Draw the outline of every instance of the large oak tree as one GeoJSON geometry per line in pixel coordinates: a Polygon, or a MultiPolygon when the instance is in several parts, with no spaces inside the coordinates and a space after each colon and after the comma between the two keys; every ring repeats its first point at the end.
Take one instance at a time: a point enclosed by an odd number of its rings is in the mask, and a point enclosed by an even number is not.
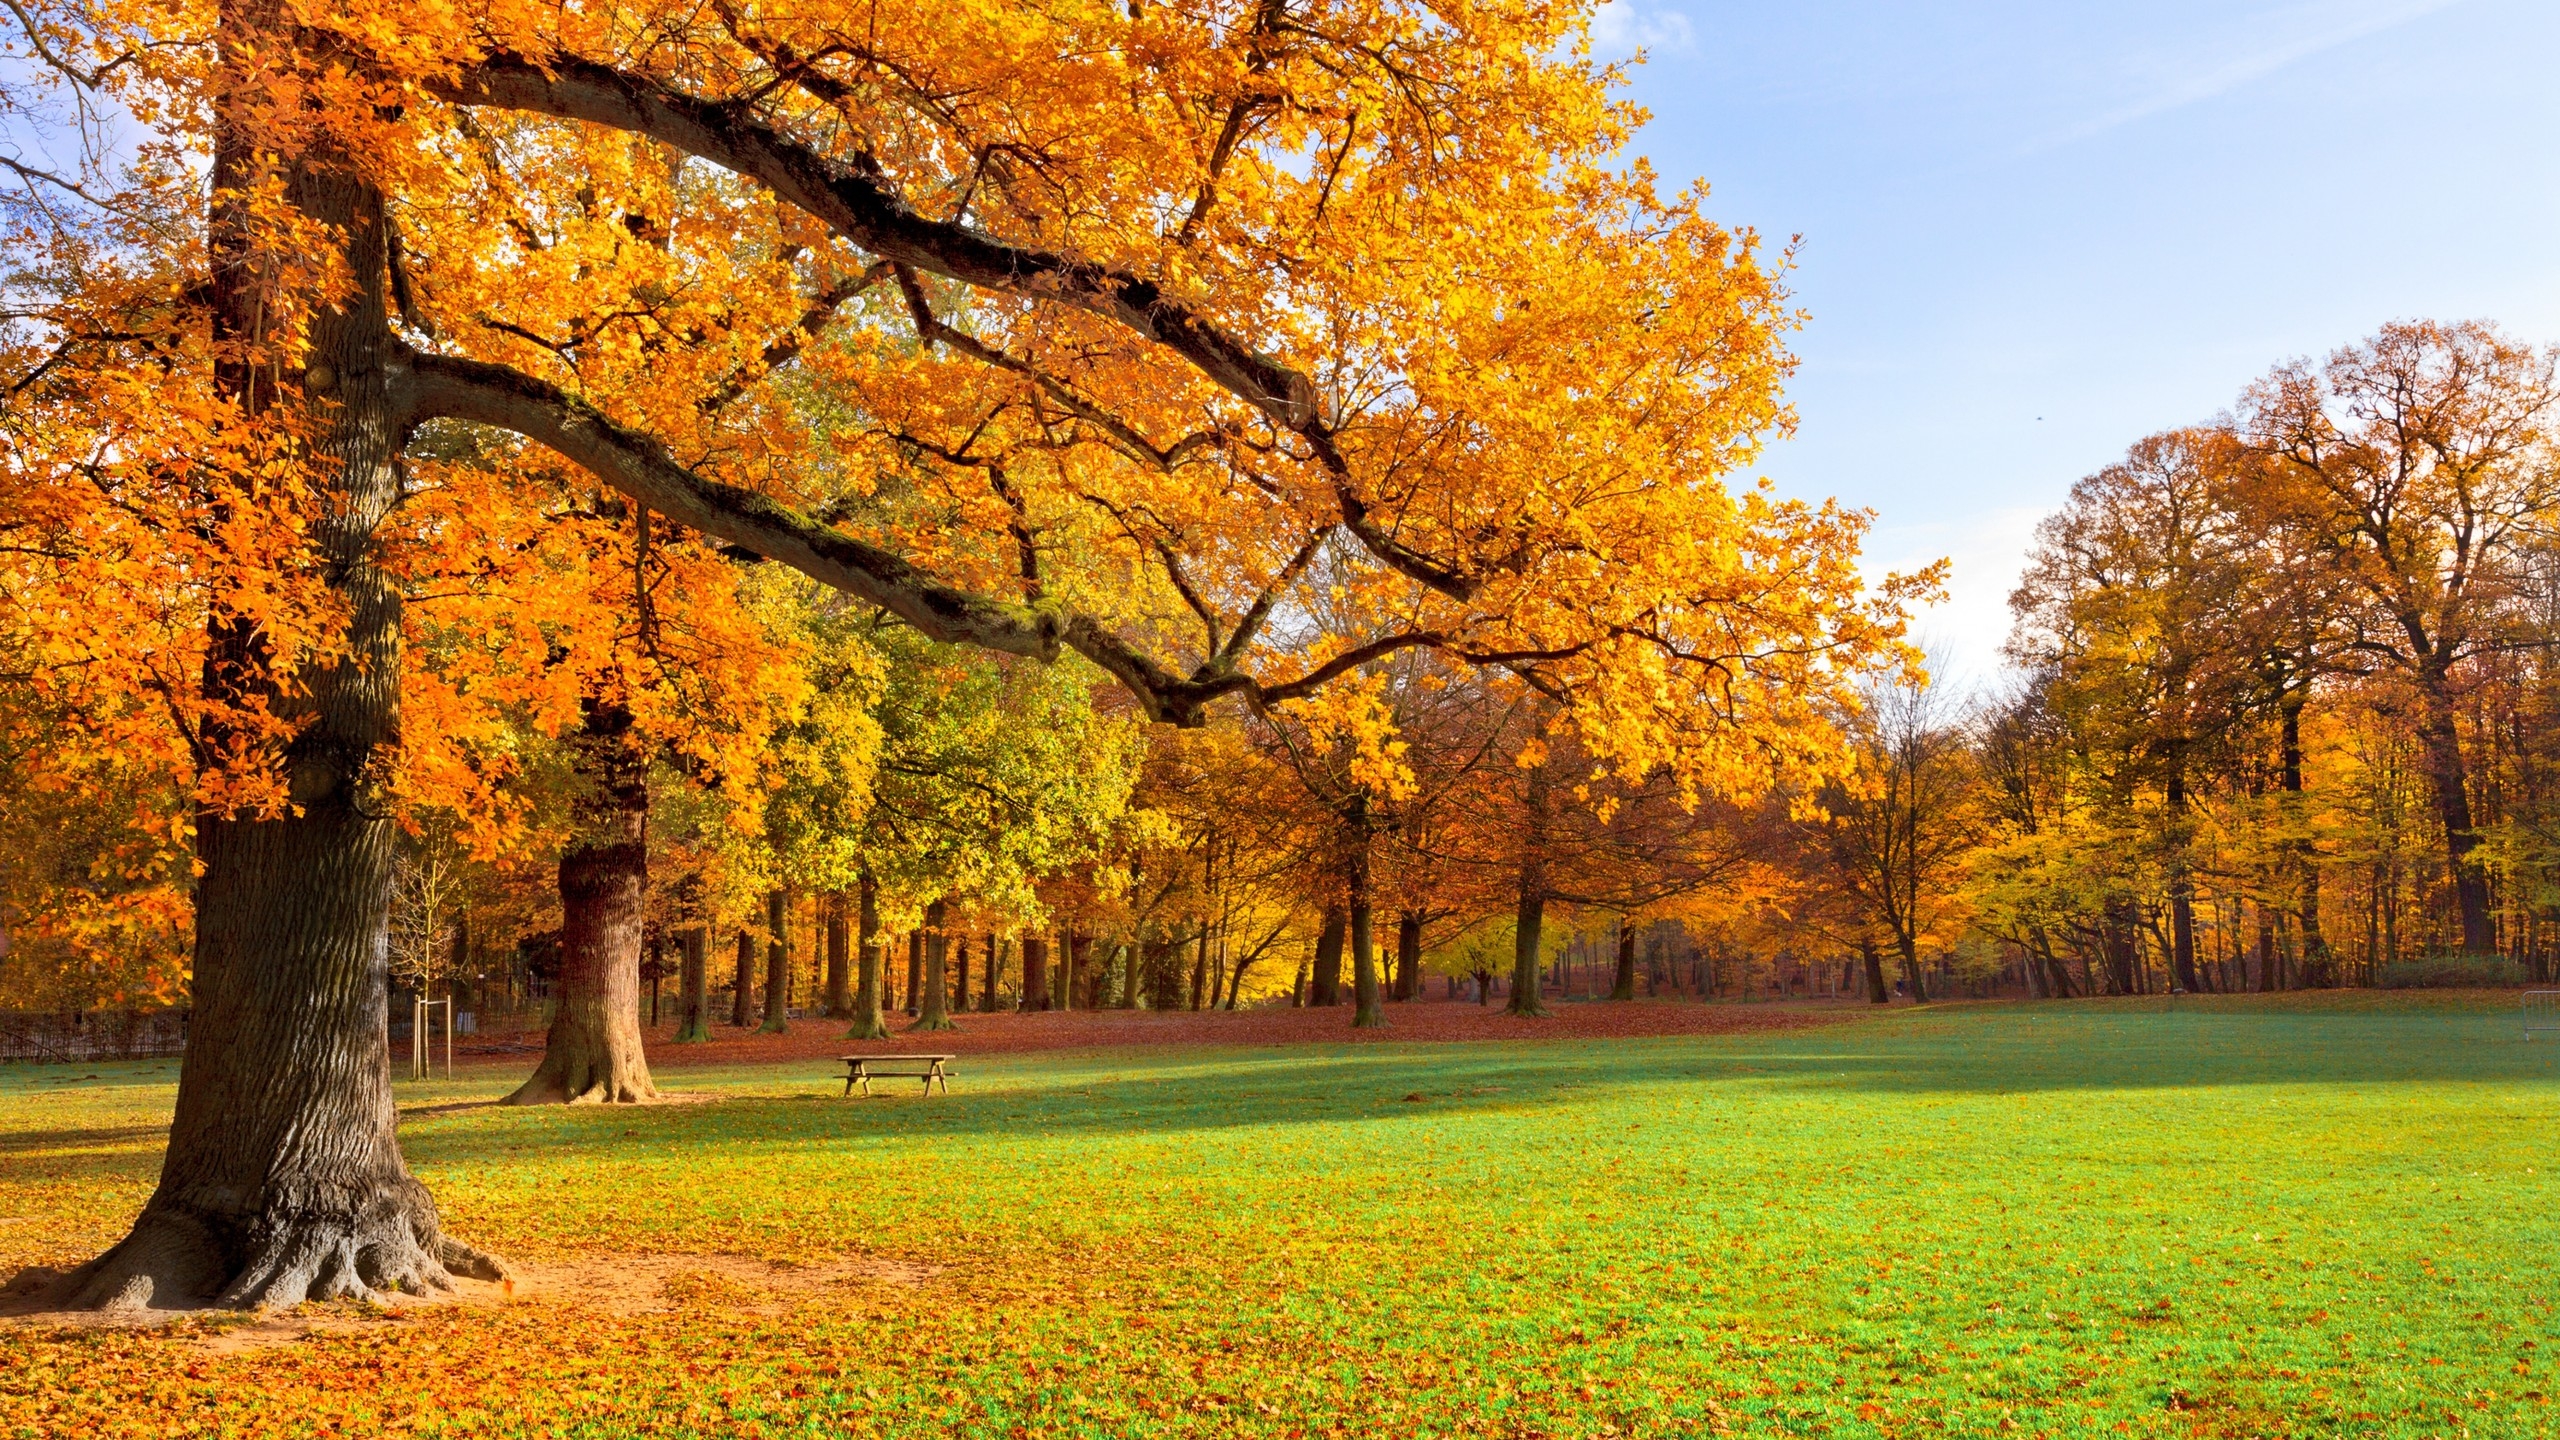
{"type": "Polygon", "coordinates": [[[1083,653],[1160,720],[1195,724],[1222,697],[1268,706],[1405,648],[1513,671],[1577,714],[1602,759],[1716,790],[1823,763],[1835,677],[1893,643],[1898,612],[1864,592],[1853,562],[1862,519],[1719,483],[1778,424],[1789,310],[1750,246],[1616,158],[1634,118],[1579,50],[1586,8],[1366,0],[578,11],[507,4],[313,12],[252,0],[206,7],[73,2],[16,14],[20,46],[73,94],[127,107],[154,142],[138,170],[71,181],[104,218],[56,235],[62,260],[26,282],[6,361],[22,478],[76,567],[109,542],[180,620],[118,655],[166,697],[198,764],[195,1015],[163,1177],[130,1236],[75,1277],[79,1303],[272,1305],[499,1273],[495,1261],[450,1238],[399,1156],[386,1060],[382,947],[399,751],[403,567],[484,560],[407,528],[403,454],[422,430],[472,425],[549,449],[683,536],[769,557],[886,610],[929,637],[1027,657],[1083,653]],[[1338,540],[1357,563],[1333,579],[1360,632],[1311,649],[1271,641],[1314,555],[1338,540]],[[832,395],[854,423],[814,430],[789,386],[832,395]]]}

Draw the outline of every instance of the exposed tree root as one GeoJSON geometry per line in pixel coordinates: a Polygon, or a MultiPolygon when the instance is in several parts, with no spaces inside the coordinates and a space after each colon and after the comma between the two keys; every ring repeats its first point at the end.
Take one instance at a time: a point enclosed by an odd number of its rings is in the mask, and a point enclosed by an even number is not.
{"type": "Polygon", "coordinates": [[[618,1047],[593,1048],[554,1041],[535,1073],[500,1103],[511,1105],[581,1104],[592,1103],[615,1104],[644,1103],[659,1098],[644,1059],[638,1056],[636,1038],[631,1053],[621,1053],[618,1047]]]}
{"type": "Polygon", "coordinates": [[[296,1206],[288,1200],[255,1217],[220,1216],[157,1198],[120,1244],[63,1277],[55,1291],[65,1309],[121,1312],[207,1308],[248,1309],[285,1308],[310,1300],[373,1300],[393,1291],[416,1294],[449,1291],[457,1277],[496,1281],[507,1279],[506,1267],[496,1258],[442,1234],[432,1201],[418,1181],[406,1177],[368,1192],[355,1204],[296,1206]]]}

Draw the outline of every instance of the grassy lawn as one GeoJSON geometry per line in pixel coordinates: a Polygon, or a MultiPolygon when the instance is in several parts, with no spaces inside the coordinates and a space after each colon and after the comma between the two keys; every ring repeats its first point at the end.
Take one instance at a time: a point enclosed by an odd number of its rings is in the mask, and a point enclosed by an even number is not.
{"type": "MultiPolygon", "coordinates": [[[[1779,1034],[1531,1044],[1354,1045],[970,1056],[951,1097],[840,1101],[808,1062],[667,1072],[661,1082],[714,1101],[614,1112],[454,1107],[504,1092],[516,1068],[404,1089],[406,1150],[459,1233],[557,1278],[507,1304],[351,1315],[285,1344],[223,1346],[228,1319],[156,1331],[0,1329],[0,1435],[307,1433],[884,1435],[2540,1435],[2560,1432],[2553,1117],[2560,1043],[2521,1043],[2509,999],[2415,1004],[2347,997],[1934,1008],[1779,1034]]],[[[0,1067],[0,1270],[76,1259],[114,1240],[149,1190],[173,1086],[171,1066],[0,1067]]]]}

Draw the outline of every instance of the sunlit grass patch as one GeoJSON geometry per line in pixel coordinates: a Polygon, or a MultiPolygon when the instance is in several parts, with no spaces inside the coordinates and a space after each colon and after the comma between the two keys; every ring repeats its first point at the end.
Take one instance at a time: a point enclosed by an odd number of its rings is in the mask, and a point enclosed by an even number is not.
{"type": "MultiPolygon", "coordinates": [[[[283,1433],[909,1435],[1375,1434],[1382,1435],[2540,1435],[2554,1430],[2552,1110],[2560,1044],[2526,1043],[2495,998],[2447,1005],[2184,1003],[1950,1007],[1795,1033],[1580,1044],[1356,1046],[972,1056],[951,1097],[845,1100],[807,1063],[685,1070],[674,1088],[716,1099],[635,1110],[485,1108],[508,1075],[402,1087],[405,1146],[457,1231],[554,1276],[546,1291],[496,1308],[421,1311],[213,1356],[186,1331],[0,1334],[0,1434],[283,1433]]],[[[0,1072],[0,1264],[59,1263],[112,1240],[150,1187],[171,1071],[0,1072]]]]}

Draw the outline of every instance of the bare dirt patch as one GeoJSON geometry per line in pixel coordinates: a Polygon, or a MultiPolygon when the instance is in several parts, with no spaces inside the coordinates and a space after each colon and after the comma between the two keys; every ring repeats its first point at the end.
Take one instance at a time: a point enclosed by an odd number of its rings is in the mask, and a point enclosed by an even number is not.
{"type": "MultiPolygon", "coordinates": [[[[1576,1001],[1557,1004],[1553,1016],[1534,1020],[1508,1016],[1499,1008],[1443,1000],[1390,1004],[1387,1029],[1353,1030],[1350,1007],[1203,1012],[1101,1011],[958,1014],[956,1031],[912,1033],[904,1016],[892,1017],[889,1040],[846,1040],[846,1022],[813,1018],[794,1020],[787,1034],[775,1036],[716,1023],[710,1042],[674,1045],[672,1021],[647,1034],[651,1070],[833,1057],[851,1052],[988,1054],[1162,1046],[1259,1046],[1361,1043],[1513,1042],[1754,1033],[1839,1023],[1872,1011],[1863,1004],[1810,1001],[1739,1004],[1652,999],[1630,1002],[1576,1001]]],[[[462,1060],[515,1065],[528,1044],[521,1035],[490,1035],[463,1042],[462,1060]]]]}
{"type": "Polygon", "coordinates": [[[687,1311],[719,1311],[778,1316],[809,1300],[879,1287],[914,1289],[930,1284],[941,1271],[931,1266],[862,1256],[804,1262],[731,1255],[594,1252],[511,1264],[511,1279],[499,1283],[459,1280],[451,1293],[385,1296],[381,1302],[308,1303],[286,1310],[261,1312],[151,1311],[106,1314],[52,1309],[55,1270],[28,1270],[0,1291],[0,1330],[74,1331],[104,1329],[191,1330],[196,1348],[210,1356],[234,1355],[290,1343],[313,1335],[354,1333],[437,1308],[548,1304],[596,1310],[617,1317],[687,1311]]]}

